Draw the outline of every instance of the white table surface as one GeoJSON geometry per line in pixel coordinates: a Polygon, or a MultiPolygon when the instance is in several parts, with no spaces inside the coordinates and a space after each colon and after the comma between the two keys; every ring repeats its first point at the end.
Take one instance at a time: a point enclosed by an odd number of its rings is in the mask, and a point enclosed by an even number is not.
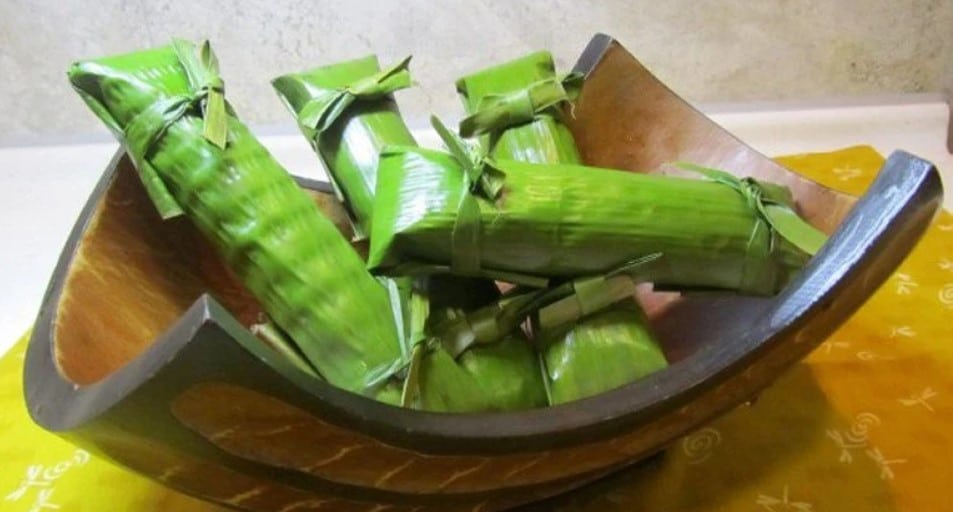
{"type": "MultiPolygon", "coordinates": [[[[93,187],[118,146],[114,141],[0,148],[0,354],[4,353],[34,321],[49,279],[70,230],[93,187]]],[[[793,105],[713,107],[706,109],[718,123],[761,152],[769,156],[812,151],[822,151],[860,144],[870,144],[886,155],[896,149],[903,149],[934,162],[941,171],[947,188],[953,187],[953,157],[945,149],[949,111],[948,106],[933,95],[874,100],[866,104],[793,105]]],[[[320,178],[324,175],[306,142],[288,126],[284,134],[263,136],[262,141],[293,174],[320,178]]],[[[417,137],[423,145],[438,146],[429,131],[417,137]]],[[[953,210],[953,192],[945,196],[944,207],[953,210]]]]}

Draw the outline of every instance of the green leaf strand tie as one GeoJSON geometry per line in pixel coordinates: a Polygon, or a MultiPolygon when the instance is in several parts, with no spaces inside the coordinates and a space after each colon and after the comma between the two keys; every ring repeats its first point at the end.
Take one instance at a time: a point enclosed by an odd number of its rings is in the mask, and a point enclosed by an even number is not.
{"type": "Polygon", "coordinates": [[[648,266],[662,257],[661,253],[654,253],[628,262],[602,275],[583,277],[543,289],[513,293],[492,304],[452,320],[445,325],[438,327],[446,351],[456,357],[474,345],[494,343],[518,327],[529,315],[538,310],[539,320],[538,325],[545,329],[570,323],[602,310],[619,301],[634,295],[638,283],[642,281],[648,266]]]}
{"type": "Polygon", "coordinates": [[[157,101],[148,108],[135,116],[124,129],[125,140],[132,142],[128,148],[130,155],[137,163],[136,167],[147,193],[164,220],[181,215],[183,211],[171,194],[157,172],[147,158],[148,154],[170,126],[187,114],[194,114],[197,108],[203,120],[203,137],[218,148],[225,149],[227,142],[227,116],[229,108],[224,98],[224,83],[219,75],[218,61],[207,40],[202,43],[197,55],[191,42],[175,39],[173,46],[194,90],[193,94],[170,96],[157,101]]]}
{"type": "Polygon", "coordinates": [[[475,112],[460,122],[459,130],[461,137],[470,137],[533,121],[539,113],[564,102],[571,102],[577,96],[583,81],[583,75],[579,73],[569,73],[561,78],[553,77],[538,81],[522,89],[501,95],[488,95],[483,98],[475,112]]]}
{"type": "Polygon", "coordinates": [[[699,166],[691,163],[681,162],[674,164],[683,169],[699,173],[712,180],[729,186],[739,191],[746,200],[765,222],[780,236],[812,257],[817,253],[827,240],[827,235],[808,223],[798,215],[791,206],[771,196],[758,181],[751,177],[739,178],[727,172],[721,170],[699,166]]]}
{"type": "Polygon", "coordinates": [[[644,276],[651,273],[650,266],[656,262],[662,263],[662,253],[653,253],[623,264],[619,267],[601,275],[578,278],[562,285],[565,288],[560,295],[566,295],[538,310],[536,326],[544,330],[575,322],[589,315],[600,311],[624,299],[633,297],[638,283],[645,281],[644,276]]]}
{"type": "Polygon", "coordinates": [[[536,302],[540,292],[535,292],[513,294],[489,305],[458,317],[453,318],[445,324],[437,327],[436,331],[441,333],[440,338],[444,348],[452,357],[457,358],[472,346],[496,343],[516,330],[529,313],[537,307],[536,302]]]}
{"type": "Polygon", "coordinates": [[[740,290],[749,290],[756,291],[764,283],[766,274],[775,272],[769,263],[771,254],[776,250],[775,235],[779,236],[810,256],[814,256],[827,240],[827,236],[800,217],[789,204],[771,194],[761,183],[751,177],[739,178],[727,172],[686,162],[676,162],[676,166],[682,169],[698,173],[713,181],[729,186],[739,192],[748,204],[755,212],[759,221],[756,225],[750,240],[740,290]]]}
{"type": "Polygon", "coordinates": [[[323,91],[304,105],[301,110],[298,120],[302,126],[315,131],[315,137],[318,137],[334,123],[351,104],[360,99],[378,99],[399,90],[407,88],[412,85],[409,71],[410,55],[400,62],[392,67],[375,74],[359,80],[345,87],[323,91]]]}
{"type": "Polygon", "coordinates": [[[436,117],[432,115],[431,123],[447,147],[464,171],[464,185],[467,189],[461,196],[456,219],[451,234],[451,270],[462,275],[477,276],[481,274],[480,253],[481,215],[476,195],[481,196],[493,204],[502,192],[505,175],[490,158],[476,150],[444,126],[436,117]]]}

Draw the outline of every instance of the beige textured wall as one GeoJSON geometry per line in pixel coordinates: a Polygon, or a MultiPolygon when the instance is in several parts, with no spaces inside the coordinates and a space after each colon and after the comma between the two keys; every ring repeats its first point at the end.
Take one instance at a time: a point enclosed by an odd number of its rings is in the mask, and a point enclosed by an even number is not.
{"type": "Polygon", "coordinates": [[[70,61],[165,43],[172,36],[211,39],[221,59],[229,96],[243,118],[254,123],[281,123],[289,120],[267,83],[275,75],[377,51],[386,63],[412,52],[416,56],[411,69],[421,87],[399,96],[406,115],[415,123],[432,111],[452,117],[460,112],[452,83],[459,74],[535,49],[549,48],[563,68],[570,66],[593,33],[601,31],[615,36],[676,90],[694,101],[745,101],[931,91],[947,89],[953,75],[953,0],[613,0],[491,1],[487,0],[395,1],[272,0],[268,2],[138,0],[86,2],[75,0],[2,0],[0,10],[0,141],[41,139],[47,136],[104,132],[68,86],[64,73],[70,61]]]}

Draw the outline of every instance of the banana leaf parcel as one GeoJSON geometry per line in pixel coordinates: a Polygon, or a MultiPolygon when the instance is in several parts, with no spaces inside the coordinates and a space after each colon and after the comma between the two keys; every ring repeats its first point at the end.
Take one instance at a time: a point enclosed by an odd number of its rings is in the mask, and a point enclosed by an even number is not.
{"type": "Polygon", "coordinates": [[[518,327],[509,330],[490,343],[471,343],[461,352],[452,351],[451,333],[469,332],[480,327],[471,324],[467,312],[473,311],[495,299],[500,294],[494,286],[492,295],[479,293],[482,288],[493,283],[484,279],[468,287],[461,287],[462,279],[455,276],[431,276],[419,282],[428,288],[423,291],[431,309],[425,323],[426,349],[421,362],[419,381],[409,383],[416,387],[416,407],[426,410],[451,412],[501,411],[543,407],[548,403],[538,359],[524,332],[518,327]]]}
{"type": "Polygon", "coordinates": [[[650,282],[678,289],[717,289],[764,295],[776,293],[802,268],[810,256],[788,226],[807,226],[792,209],[787,189],[708,170],[709,181],[631,173],[567,164],[537,164],[448,153],[413,147],[390,147],[381,156],[368,267],[378,274],[393,275],[447,272],[537,284],[548,279],[602,274],[651,253],[661,253],[644,276],[650,282]]]}
{"type": "Polygon", "coordinates": [[[377,161],[380,150],[384,145],[417,145],[402,118],[391,93],[412,85],[408,69],[409,58],[386,70],[381,70],[375,55],[362,58],[277,77],[272,83],[279,96],[296,118],[299,128],[323,161],[339,198],[352,216],[352,222],[359,236],[368,233],[372,212],[374,191],[376,187],[377,161]]]}
{"type": "MultiPolygon", "coordinates": [[[[556,75],[552,57],[546,52],[538,52],[468,75],[456,81],[468,115],[461,124],[461,134],[483,134],[480,140],[484,152],[494,157],[533,162],[578,164],[582,163],[571,133],[563,121],[564,109],[576,95],[581,78],[571,74],[561,78],[556,75]]],[[[643,312],[631,295],[575,322],[567,322],[554,328],[543,328],[545,322],[535,321],[534,339],[541,357],[550,404],[562,403],[613,389],[664,368],[667,364],[660,345],[652,336],[643,312]]]]}
{"type": "MultiPolygon", "coordinates": [[[[475,345],[451,356],[440,341],[449,331],[470,330],[465,313],[498,299],[500,293],[492,281],[452,276],[440,276],[427,279],[396,279],[389,282],[392,300],[398,307],[397,318],[405,357],[408,361],[403,400],[405,405],[428,410],[453,412],[524,409],[546,405],[545,393],[536,358],[528,341],[517,325],[491,344],[475,345]]],[[[351,212],[355,228],[368,232],[373,216],[373,200],[377,179],[378,155],[385,145],[416,145],[399,113],[392,92],[410,85],[407,58],[389,69],[381,70],[375,55],[278,77],[273,82],[276,91],[294,115],[302,132],[322,159],[340,198],[351,212]]]]}
{"type": "Polygon", "coordinates": [[[559,404],[594,395],[610,390],[665,368],[668,363],[658,343],[649,331],[644,313],[637,303],[630,299],[617,302],[608,308],[584,318],[579,323],[539,330],[535,339],[540,351],[546,373],[550,403],[559,404]]]}
{"type": "Polygon", "coordinates": [[[73,64],[68,77],[78,94],[119,139],[131,157],[147,191],[163,218],[184,213],[213,244],[223,259],[260,302],[267,314],[292,340],[324,379],[339,387],[394,403],[399,400],[399,388],[394,388],[391,377],[401,362],[401,350],[385,287],[368,274],[360,257],[309,197],[259,143],[226,102],[215,56],[207,42],[199,47],[186,41],[174,41],[173,45],[73,64]]]}
{"type": "Polygon", "coordinates": [[[582,163],[572,135],[561,119],[563,103],[574,98],[582,79],[580,75],[570,74],[560,77],[556,75],[552,55],[548,52],[540,51],[460,78],[455,84],[469,116],[463,119],[460,125],[460,136],[467,137],[478,135],[486,153],[491,157],[541,163],[582,163]]]}

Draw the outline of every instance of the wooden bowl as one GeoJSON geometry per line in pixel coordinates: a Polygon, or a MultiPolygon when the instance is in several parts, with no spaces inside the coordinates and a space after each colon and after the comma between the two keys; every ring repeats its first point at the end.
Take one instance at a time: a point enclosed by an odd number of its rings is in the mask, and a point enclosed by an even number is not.
{"type": "MultiPolygon", "coordinates": [[[[258,303],[236,282],[186,219],[162,223],[145,195],[129,159],[120,152],[109,165],[76,224],[59,261],[36,324],[26,360],[25,386],[29,411],[37,423],[105,457],[184,492],[233,507],[262,511],[349,510],[360,511],[499,510],[563,492],[656,452],[674,440],[750,398],[817,345],[869,297],[911,250],[941,203],[940,176],[929,163],[902,152],[892,155],[869,192],[858,201],[792,174],[736,140],[669,91],[617,43],[601,34],[588,46],[577,67],[588,75],[572,123],[585,158],[593,164],[636,170],[655,169],[665,161],[688,160],[790,185],[802,210],[818,227],[837,232],[797,279],[776,298],[745,298],[728,295],[684,297],[655,312],[653,320],[673,364],[665,370],[602,395],[551,408],[513,413],[445,415],[394,408],[309,379],[264,346],[246,329],[260,314],[258,303]]],[[[344,215],[325,184],[303,181],[321,207],[346,231],[344,215]]]]}

